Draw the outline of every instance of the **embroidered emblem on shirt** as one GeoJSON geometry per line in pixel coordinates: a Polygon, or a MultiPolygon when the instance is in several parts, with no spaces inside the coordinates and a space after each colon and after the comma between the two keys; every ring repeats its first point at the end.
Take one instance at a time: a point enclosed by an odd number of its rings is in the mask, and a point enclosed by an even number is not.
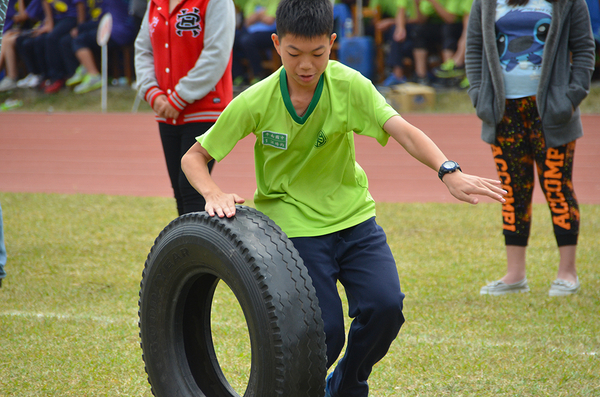
{"type": "Polygon", "coordinates": [[[159,18],[155,16],[156,17],[153,17],[152,21],[149,25],[149,31],[151,36],[153,35],[157,26],[159,22],[159,18]]]}
{"type": "Polygon", "coordinates": [[[287,134],[273,132],[271,131],[262,131],[262,141],[263,145],[270,146],[280,149],[287,150],[287,134]]]}
{"type": "Polygon", "coordinates": [[[324,132],[321,130],[318,135],[316,143],[315,142],[315,147],[319,148],[320,147],[324,146],[327,142],[327,138],[324,132]]]}
{"type": "Polygon", "coordinates": [[[181,37],[184,31],[191,31],[194,37],[198,36],[202,30],[200,23],[201,19],[199,13],[199,9],[194,7],[192,13],[187,9],[182,9],[177,16],[176,30],[176,34],[181,37]]]}

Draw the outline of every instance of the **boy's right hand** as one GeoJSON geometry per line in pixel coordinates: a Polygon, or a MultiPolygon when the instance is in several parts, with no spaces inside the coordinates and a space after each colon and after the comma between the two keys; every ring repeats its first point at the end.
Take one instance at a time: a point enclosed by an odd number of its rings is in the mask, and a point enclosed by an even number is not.
{"type": "Polygon", "coordinates": [[[245,199],[233,193],[231,194],[220,192],[209,196],[205,196],[206,204],[205,209],[210,216],[216,215],[221,218],[225,217],[230,218],[234,216],[236,211],[235,205],[244,203],[245,199]]]}

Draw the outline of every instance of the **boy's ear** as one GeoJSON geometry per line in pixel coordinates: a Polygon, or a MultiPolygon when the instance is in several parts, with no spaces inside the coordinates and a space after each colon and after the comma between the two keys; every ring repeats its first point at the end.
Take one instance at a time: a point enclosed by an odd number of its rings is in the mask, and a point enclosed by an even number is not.
{"type": "Polygon", "coordinates": [[[279,37],[276,35],[278,34],[273,33],[271,36],[274,46],[278,54],[281,56],[280,48],[280,44],[279,37]]]}
{"type": "Polygon", "coordinates": [[[332,33],[330,39],[330,47],[332,47],[337,37],[337,34],[336,33],[332,33]]]}

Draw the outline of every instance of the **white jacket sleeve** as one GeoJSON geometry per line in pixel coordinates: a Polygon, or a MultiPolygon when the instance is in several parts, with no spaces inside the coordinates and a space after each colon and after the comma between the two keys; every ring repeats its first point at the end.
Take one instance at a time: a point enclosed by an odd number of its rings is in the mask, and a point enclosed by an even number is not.
{"type": "Polygon", "coordinates": [[[135,41],[135,56],[134,60],[136,76],[136,82],[138,89],[138,95],[144,98],[148,90],[153,87],[158,87],[158,83],[155,75],[154,60],[152,45],[149,32],[149,28],[148,15],[150,7],[148,7],[142,21],[139,32],[135,41]]]}

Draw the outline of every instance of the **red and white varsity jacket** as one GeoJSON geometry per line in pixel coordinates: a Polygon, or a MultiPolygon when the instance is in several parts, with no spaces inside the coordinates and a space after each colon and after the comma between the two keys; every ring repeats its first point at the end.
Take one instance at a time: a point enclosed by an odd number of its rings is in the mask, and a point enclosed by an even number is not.
{"type": "Polygon", "coordinates": [[[166,95],[171,105],[181,112],[178,118],[168,120],[157,116],[157,121],[176,125],[193,122],[214,122],[233,97],[231,69],[232,59],[232,49],[235,32],[235,9],[232,0],[182,0],[169,15],[169,0],[151,0],[135,44],[135,64],[139,93],[152,107],[156,98],[162,94],[166,95]]]}

